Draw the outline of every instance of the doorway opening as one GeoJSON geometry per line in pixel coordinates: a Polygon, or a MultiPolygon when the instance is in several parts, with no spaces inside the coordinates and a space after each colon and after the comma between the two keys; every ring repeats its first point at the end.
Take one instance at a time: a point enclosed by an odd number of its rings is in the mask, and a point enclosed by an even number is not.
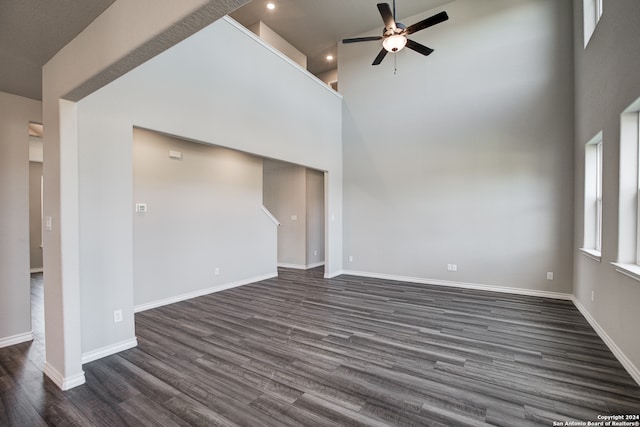
{"type": "Polygon", "coordinates": [[[278,267],[305,270],[321,270],[324,274],[325,253],[325,172],[278,160],[264,159],[263,166],[263,204],[278,220],[282,224],[278,228],[278,267]]]}
{"type": "Polygon", "coordinates": [[[42,224],[43,224],[43,141],[43,125],[38,123],[29,123],[28,127],[29,137],[29,229],[30,273],[31,322],[34,339],[29,351],[28,358],[43,370],[45,356],[44,311],[44,277],[42,224]]]}

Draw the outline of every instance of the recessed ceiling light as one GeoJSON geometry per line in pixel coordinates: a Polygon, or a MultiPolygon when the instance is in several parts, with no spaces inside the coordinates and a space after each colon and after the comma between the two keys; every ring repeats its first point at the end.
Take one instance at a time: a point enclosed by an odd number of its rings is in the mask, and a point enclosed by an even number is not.
{"type": "Polygon", "coordinates": [[[275,4],[272,2],[268,2],[266,6],[268,10],[274,10],[275,8],[275,4]]]}
{"type": "Polygon", "coordinates": [[[334,56],[332,55],[327,55],[326,57],[327,61],[332,61],[334,58],[334,56]]]}

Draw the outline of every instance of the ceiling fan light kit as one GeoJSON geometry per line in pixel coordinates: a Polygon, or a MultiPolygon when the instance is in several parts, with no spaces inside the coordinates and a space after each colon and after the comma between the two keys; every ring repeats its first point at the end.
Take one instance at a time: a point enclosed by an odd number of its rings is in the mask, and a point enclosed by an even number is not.
{"type": "Polygon", "coordinates": [[[388,37],[383,40],[383,47],[389,52],[397,52],[403,49],[407,43],[407,40],[405,36],[400,34],[396,34],[388,37]]]}
{"type": "Polygon", "coordinates": [[[432,53],[433,49],[407,38],[407,36],[442,22],[448,20],[448,16],[446,12],[441,12],[408,27],[401,23],[396,21],[395,6],[395,0],[393,1],[393,13],[389,3],[378,3],[377,6],[385,26],[383,32],[383,36],[373,37],[366,37],[343,39],[342,43],[352,43],[368,41],[378,41],[382,40],[382,49],[371,65],[379,65],[386,56],[388,52],[395,53],[406,47],[419,53],[426,56],[432,53]]]}

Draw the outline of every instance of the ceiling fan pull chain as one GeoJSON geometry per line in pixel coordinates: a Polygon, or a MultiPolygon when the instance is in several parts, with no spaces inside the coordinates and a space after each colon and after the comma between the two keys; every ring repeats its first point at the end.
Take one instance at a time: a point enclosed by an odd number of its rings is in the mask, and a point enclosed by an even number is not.
{"type": "Polygon", "coordinates": [[[397,54],[394,54],[394,75],[397,75],[397,54]]]}

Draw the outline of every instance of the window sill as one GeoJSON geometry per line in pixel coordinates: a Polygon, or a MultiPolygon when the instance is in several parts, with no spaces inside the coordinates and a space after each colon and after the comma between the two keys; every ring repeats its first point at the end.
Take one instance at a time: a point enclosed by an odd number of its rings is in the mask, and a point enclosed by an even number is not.
{"type": "Polygon", "coordinates": [[[633,264],[617,263],[610,263],[615,266],[617,272],[621,273],[638,281],[640,281],[640,265],[633,264]]]}
{"type": "Polygon", "coordinates": [[[583,254],[592,259],[598,262],[601,262],[601,252],[593,249],[579,248],[579,251],[583,254]]]}

